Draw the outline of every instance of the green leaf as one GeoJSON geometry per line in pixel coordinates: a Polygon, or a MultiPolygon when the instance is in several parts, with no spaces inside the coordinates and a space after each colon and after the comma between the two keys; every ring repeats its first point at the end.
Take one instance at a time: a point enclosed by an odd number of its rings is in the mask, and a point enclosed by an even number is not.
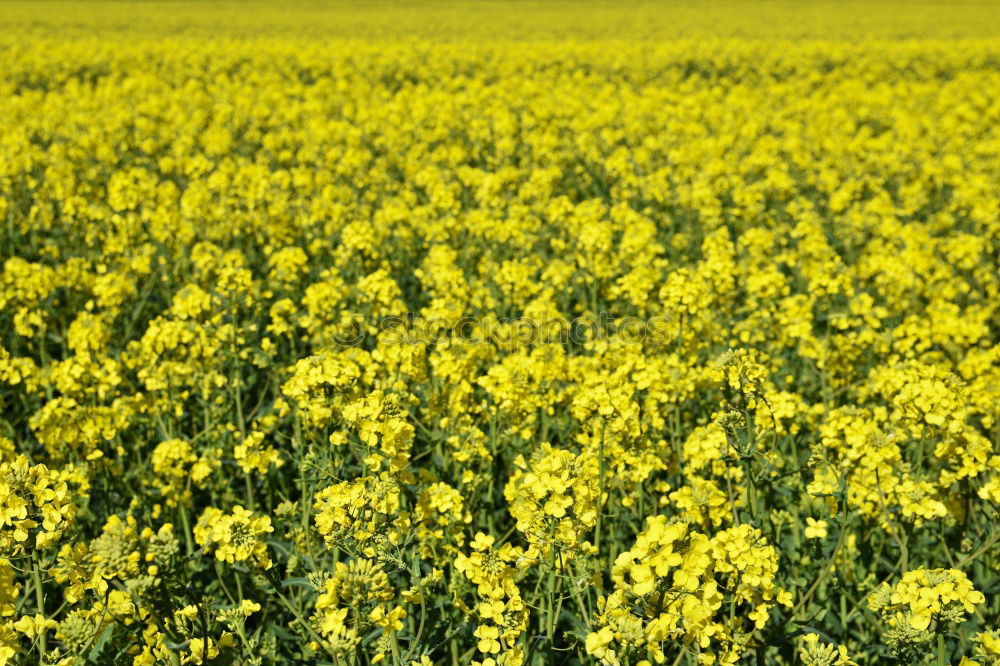
{"type": "Polygon", "coordinates": [[[107,627],[95,641],[89,653],[88,658],[89,661],[94,662],[98,661],[98,659],[107,643],[110,639],[116,625],[112,624],[107,627]]]}

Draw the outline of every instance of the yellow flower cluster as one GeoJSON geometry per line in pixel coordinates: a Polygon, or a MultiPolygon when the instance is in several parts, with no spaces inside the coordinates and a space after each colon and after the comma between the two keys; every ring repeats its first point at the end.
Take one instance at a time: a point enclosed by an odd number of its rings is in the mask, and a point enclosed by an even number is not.
{"type": "Polygon", "coordinates": [[[924,632],[936,621],[959,622],[986,600],[984,595],[973,587],[972,583],[963,572],[953,569],[940,569],[928,570],[922,568],[904,573],[899,582],[890,588],[887,584],[868,600],[871,607],[881,613],[891,627],[907,627],[918,632],[924,632]]]}
{"type": "Polygon", "coordinates": [[[215,507],[208,507],[201,516],[193,530],[194,538],[198,544],[213,552],[218,559],[229,563],[249,561],[255,566],[265,569],[271,568],[271,561],[266,545],[261,536],[273,531],[270,518],[266,516],[256,516],[250,511],[238,505],[233,507],[232,514],[227,514],[215,507]]]}
{"type": "Polygon", "coordinates": [[[20,455],[11,461],[0,463],[0,551],[6,554],[21,555],[27,552],[45,550],[58,543],[63,533],[72,523],[77,511],[77,506],[67,483],[62,474],[54,473],[44,465],[32,465],[25,456],[20,455]]]}
{"type": "Polygon", "coordinates": [[[495,538],[478,532],[470,545],[472,550],[469,555],[461,554],[456,557],[454,563],[456,571],[463,575],[475,586],[479,601],[476,607],[479,623],[474,633],[477,640],[477,649],[483,656],[481,661],[471,662],[479,666],[521,666],[524,662],[524,649],[515,642],[527,627],[528,611],[517,585],[517,580],[531,562],[528,553],[508,543],[499,548],[494,548],[495,538]]]}
{"type": "Polygon", "coordinates": [[[395,596],[385,572],[378,563],[365,559],[357,559],[346,564],[338,561],[335,571],[326,579],[316,600],[316,615],[313,620],[324,639],[323,648],[335,655],[346,657],[355,651],[366,632],[373,626],[382,627],[386,632],[393,633],[402,629],[402,621],[406,616],[406,611],[400,606],[390,606],[395,596]]]}
{"type": "Polygon", "coordinates": [[[758,530],[748,525],[736,526],[709,536],[692,530],[686,522],[671,522],[661,515],[647,519],[647,529],[638,535],[634,546],[616,557],[612,575],[616,590],[609,596],[601,599],[600,629],[586,638],[587,652],[604,663],[616,666],[624,662],[647,659],[661,663],[670,653],[690,647],[698,654],[699,663],[735,663],[741,656],[753,631],[765,628],[770,610],[776,603],[790,605],[791,595],[775,585],[778,555],[758,530]]]}
{"type": "Polygon", "coordinates": [[[509,505],[509,513],[516,522],[516,527],[543,559],[558,558],[560,563],[575,552],[592,548],[585,538],[595,525],[600,505],[599,472],[597,460],[591,456],[576,456],[570,451],[556,449],[545,443],[533,453],[530,465],[522,457],[514,463],[519,468],[509,479],[504,492],[509,505]]]}
{"type": "Polygon", "coordinates": [[[400,533],[395,529],[401,504],[400,489],[395,480],[386,474],[364,477],[351,482],[344,482],[324,488],[315,494],[315,527],[330,546],[352,543],[358,548],[363,548],[366,555],[373,556],[374,552],[369,542],[375,537],[398,543],[400,533]]]}
{"type": "Polygon", "coordinates": [[[845,646],[835,646],[831,644],[819,642],[819,636],[812,632],[804,637],[804,644],[800,652],[800,656],[804,666],[857,666],[857,663],[850,659],[845,646]]]}
{"type": "MultiPolygon", "coordinates": [[[[901,580],[892,587],[885,583],[873,592],[868,601],[869,607],[880,615],[885,624],[882,635],[882,640],[897,659],[916,661],[931,647],[933,640],[948,628],[964,621],[985,602],[985,596],[974,588],[972,583],[963,572],[955,569],[920,569],[904,573],[901,580]]],[[[980,640],[980,651],[987,645],[980,640]]]]}

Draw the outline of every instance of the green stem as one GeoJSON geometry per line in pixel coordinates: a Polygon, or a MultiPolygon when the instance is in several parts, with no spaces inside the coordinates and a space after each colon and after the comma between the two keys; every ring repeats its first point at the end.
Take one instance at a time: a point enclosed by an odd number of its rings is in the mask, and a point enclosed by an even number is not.
{"type": "MultiPolygon", "coordinates": [[[[44,617],[45,615],[44,594],[41,571],[41,558],[36,550],[33,557],[35,561],[32,571],[32,577],[35,589],[37,612],[44,617]]],[[[39,648],[43,662],[47,649],[47,640],[46,631],[42,630],[39,634],[39,648]]]]}
{"type": "Polygon", "coordinates": [[[309,635],[321,647],[324,643],[323,639],[318,635],[309,623],[308,623],[280,590],[280,581],[278,581],[276,576],[272,573],[269,577],[276,593],[279,599],[286,608],[296,619],[309,635]]]}
{"type": "Polygon", "coordinates": [[[793,610],[790,617],[794,620],[797,617],[799,612],[803,609],[820,584],[828,577],[830,570],[842,546],[847,529],[847,525],[842,522],[837,541],[831,554],[823,566],[816,579],[793,610]]]}
{"type": "Polygon", "coordinates": [[[187,555],[190,556],[194,553],[194,547],[191,527],[186,507],[180,504],[179,508],[180,518],[184,533],[187,555]]]}

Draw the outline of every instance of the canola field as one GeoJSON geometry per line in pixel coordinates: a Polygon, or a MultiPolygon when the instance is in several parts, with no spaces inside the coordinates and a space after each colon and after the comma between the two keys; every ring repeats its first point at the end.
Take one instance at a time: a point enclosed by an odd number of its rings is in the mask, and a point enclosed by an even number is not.
{"type": "Polygon", "coordinates": [[[1000,664],[1000,3],[714,2],[479,2],[440,3],[3,2],[0,13],[0,664],[396,666],[1000,664]]]}

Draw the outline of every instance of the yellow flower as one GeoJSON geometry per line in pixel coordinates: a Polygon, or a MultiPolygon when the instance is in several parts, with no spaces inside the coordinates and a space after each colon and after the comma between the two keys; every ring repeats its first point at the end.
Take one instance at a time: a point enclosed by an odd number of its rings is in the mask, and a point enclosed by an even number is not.
{"type": "Polygon", "coordinates": [[[24,634],[29,639],[33,639],[40,634],[48,631],[57,627],[58,623],[54,620],[46,618],[40,614],[32,616],[24,615],[17,621],[13,623],[13,627],[20,633],[24,634]]]}
{"type": "Polygon", "coordinates": [[[807,525],[804,531],[806,538],[813,539],[820,539],[825,538],[828,534],[827,528],[828,524],[826,520],[816,520],[810,517],[806,517],[807,525]]]}
{"type": "Polygon", "coordinates": [[[499,629],[495,626],[489,625],[479,625],[473,634],[479,639],[478,644],[479,651],[488,654],[493,654],[499,652],[501,647],[498,640],[500,633],[499,629]]]}
{"type": "Polygon", "coordinates": [[[241,506],[235,505],[232,514],[225,514],[212,506],[205,510],[194,529],[194,535],[198,544],[214,551],[217,559],[228,562],[249,561],[264,569],[270,568],[271,561],[267,551],[267,546],[259,537],[273,531],[269,516],[256,516],[241,506]]]}

